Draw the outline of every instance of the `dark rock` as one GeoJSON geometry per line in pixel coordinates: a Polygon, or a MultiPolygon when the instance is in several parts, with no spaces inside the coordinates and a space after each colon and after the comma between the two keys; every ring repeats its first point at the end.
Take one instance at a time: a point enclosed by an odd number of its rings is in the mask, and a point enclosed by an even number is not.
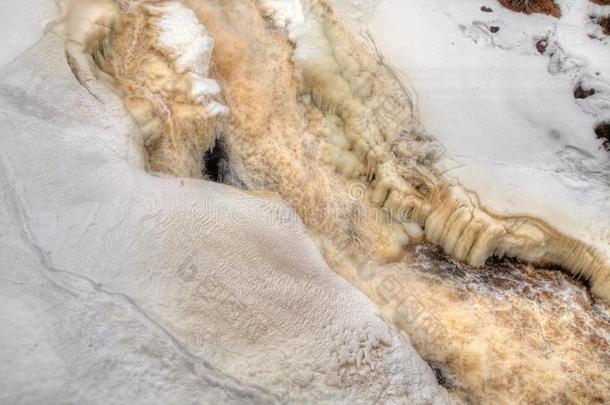
{"type": "Polygon", "coordinates": [[[606,122],[603,122],[596,126],[595,131],[595,133],[598,139],[602,139],[603,141],[603,146],[605,150],[610,151],[610,121],[606,122]]]}
{"type": "Polygon", "coordinates": [[[584,99],[593,95],[596,93],[595,89],[591,88],[592,89],[584,89],[580,83],[575,89],[574,92],[574,97],[578,99],[584,99]]]}
{"type": "Polygon", "coordinates": [[[540,54],[544,54],[548,45],[548,40],[546,39],[542,39],[538,41],[537,40],[536,47],[537,50],[540,54]]]}

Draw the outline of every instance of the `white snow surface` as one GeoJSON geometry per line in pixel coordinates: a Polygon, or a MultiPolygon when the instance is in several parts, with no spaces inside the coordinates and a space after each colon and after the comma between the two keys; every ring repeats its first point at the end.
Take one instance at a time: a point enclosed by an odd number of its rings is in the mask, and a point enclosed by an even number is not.
{"type": "Polygon", "coordinates": [[[221,94],[221,88],[216,81],[208,77],[214,42],[203,25],[198,20],[194,11],[177,2],[168,2],[158,6],[149,6],[148,11],[158,16],[155,25],[159,32],[158,45],[160,52],[169,53],[178,73],[188,73],[191,83],[191,95],[193,99],[206,107],[206,111],[209,117],[228,116],[230,112],[229,108],[217,101],[210,98],[221,94]]]}
{"type": "MultiPolygon", "coordinates": [[[[0,403],[22,404],[45,403],[276,403],[280,402],[325,403],[389,402],[398,403],[446,403],[447,393],[437,385],[432,371],[414,351],[409,342],[383,321],[375,305],[329,269],[292,210],[283,204],[261,200],[225,186],[200,180],[156,177],[145,172],[142,139],[119,98],[99,83],[89,82],[87,90],[78,83],[66,62],[61,36],[50,33],[19,49],[20,55],[0,69],[0,320],[0,403]]],[[[32,15],[45,14],[32,5],[32,15]]]]}
{"type": "Polygon", "coordinates": [[[0,55],[0,67],[14,59],[19,53],[31,46],[40,38],[47,25],[56,14],[56,8],[53,2],[46,0],[21,0],[19,1],[5,1],[2,5],[2,11],[0,14],[0,28],[2,35],[0,55]]]}
{"type": "Polygon", "coordinates": [[[274,21],[274,23],[287,29],[287,31],[291,31],[291,27],[297,27],[302,25],[305,21],[305,17],[303,7],[301,0],[259,0],[260,4],[267,10],[269,11],[274,21]]]}
{"type": "Polygon", "coordinates": [[[215,96],[221,94],[221,89],[219,85],[215,80],[207,78],[203,78],[193,75],[192,84],[191,95],[197,100],[202,102],[204,97],[215,96]]]}
{"type": "Polygon", "coordinates": [[[591,244],[610,257],[610,157],[592,131],[596,124],[610,117],[610,40],[589,38],[589,34],[600,35],[600,28],[589,20],[589,14],[610,13],[610,7],[601,7],[584,0],[558,0],[563,15],[561,19],[539,14],[527,15],[506,10],[496,0],[385,0],[376,2],[374,10],[356,0],[333,0],[338,13],[359,22],[359,28],[368,29],[387,62],[409,81],[419,95],[418,103],[424,128],[447,148],[443,161],[448,175],[458,179],[466,188],[476,191],[485,205],[499,213],[531,215],[543,219],[565,233],[591,244]],[[573,90],[580,82],[597,89],[596,95],[583,100],[575,100],[573,90]],[[536,42],[547,37],[549,45],[544,55],[537,51],[536,42]],[[493,9],[492,14],[480,11],[483,4],[493,9]],[[500,28],[494,35],[491,26],[500,28]]]}
{"type": "Polygon", "coordinates": [[[149,10],[159,12],[160,17],[155,24],[159,31],[159,42],[162,48],[174,54],[177,71],[181,73],[188,71],[203,77],[207,77],[209,73],[209,65],[215,41],[208,34],[206,29],[198,20],[194,12],[190,9],[177,2],[169,2],[159,6],[150,6],[149,10]]]}
{"type": "Polygon", "coordinates": [[[230,112],[229,108],[222,104],[216,101],[211,101],[206,107],[206,113],[207,113],[209,117],[225,116],[228,116],[230,112]]]}

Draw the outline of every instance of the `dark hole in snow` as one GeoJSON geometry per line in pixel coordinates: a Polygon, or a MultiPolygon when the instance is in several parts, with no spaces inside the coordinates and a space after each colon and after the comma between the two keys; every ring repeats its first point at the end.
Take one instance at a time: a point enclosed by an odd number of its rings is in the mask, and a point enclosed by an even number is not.
{"type": "Polygon", "coordinates": [[[451,378],[446,375],[441,368],[431,366],[435,376],[438,384],[442,386],[447,389],[450,389],[455,388],[455,385],[451,378]]]}
{"type": "Polygon", "coordinates": [[[598,139],[602,139],[603,141],[603,146],[605,150],[610,151],[610,121],[608,122],[603,122],[596,127],[595,130],[596,135],[598,139]]]}
{"type": "Polygon", "coordinates": [[[203,159],[204,169],[203,176],[215,182],[223,183],[229,168],[229,161],[224,141],[221,138],[216,141],[216,143],[212,149],[205,152],[203,159]]]}
{"type": "Polygon", "coordinates": [[[596,90],[592,88],[590,89],[584,89],[580,83],[575,89],[574,92],[574,97],[578,99],[584,99],[593,95],[596,93],[596,90]]]}
{"type": "Polygon", "coordinates": [[[435,368],[433,368],[437,382],[442,386],[446,386],[447,382],[447,380],[444,374],[441,369],[435,368]]]}
{"type": "Polygon", "coordinates": [[[493,12],[493,11],[490,7],[484,6],[482,6],[481,9],[482,12],[488,12],[486,13],[493,12]]]}
{"type": "Polygon", "coordinates": [[[548,45],[548,40],[546,39],[542,39],[538,41],[537,40],[536,47],[537,51],[541,54],[544,54],[548,45]]]}
{"type": "Polygon", "coordinates": [[[202,173],[203,178],[216,182],[242,189],[246,189],[247,187],[241,179],[238,173],[231,163],[229,149],[225,141],[222,137],[219,137],[212,149],[205,152],[202,159],[203,166],[202,173]]]}
{"type": "Polygon", "coordinates": [[[490,26],[490,28],[489,28],[491,33],[497,33],[500,29],[499,27],[495,26],[490,26]]]}

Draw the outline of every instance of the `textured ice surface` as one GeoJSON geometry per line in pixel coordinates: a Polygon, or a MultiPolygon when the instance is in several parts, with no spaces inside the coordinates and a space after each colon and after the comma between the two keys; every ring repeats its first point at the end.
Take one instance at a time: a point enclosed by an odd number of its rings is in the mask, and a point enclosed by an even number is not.
{"type": "Polygon", "coordinates": [[[0,206],[1,314],[0,351],[1,403],[71,402],[119,403],[268,403],[288,401],[327,402],[381,401],[418,403],[443,402],[447,395],[437,384],[430,368],[418,357],[408,342],[382,320],[374,305],[329,269],[289,208],[282,204],[263,201],[224,186],[197,180],[154,177],[145,172],[141,138],[119,99],[99,83],[90,82],[87,90],[76,81],[65,59],[62,38],[50,34],[0,72],[0,206]]]}
{"type": "MultiPolygon", "coordinates": [[[[77,84],[63,60],[59,40],[49,37],[2,72],[0,91],[0,141],[2,258],[7,264],[2,286],[2,319],[13,327],[2,333],[2,375],[8,383],[2,402],[35,402],[43,397],[60,402],[212,402],[339,401],[424,402],[429,398],[444,399],[428,368],[380,317],[369,302],[329,271],[294,215],[284,204],[260,201],[225,187],[194,180],[153,177],[146,173],[140,136],[116,97],[94,82],[88,91],[77,84]]],[[[607,320],[578,285],[566,287],[563,275],[554,284],[503,266],[484,268],[480,276],[445,258],[429,261],[436,254],[417,250],[396,266],[373,267],[357,281],[403,331],[409,331],[420,351],[446,373],[440,379],[473,402],[514,400],[560,402],[582,398],[607,398],[607,320]],[[414,258],[418,272],[400,266],[412,264],[414,258]],[[510,291],[489,284],[511,284],[510,291]]],[[[248,134],[266,133],[285,135],[260,144],[241,138],[257,154],[269,157],[253,178],[296,162],[276,153],[278,145],[296,150],[302,146],[293,139],[308,139],[298,124],[282,129],[282,122],[300,122],[290,105],[269,101],[292,90],[272,63],[287,45],[275,38],[249,53],[247,44],[258,45],[253,26],[244,26],[245,6],[232,13],[204,6],[228,2],[191,2],[202,6],[198,16],[221,39],[219,71],[237,108],[235,122],[246,124],[248,134]],[[285,113],[289,118],[263,114],[271,110],[285,113]],[[252,69],[244,68],[244,61],[256,62],[252,69]],[[260,88],[248,88],[248,79],[260,88]],[[253,93],[269,97],[249,98],[253,93]]],[[[153,8],[171,35],[164,43],[173,60],[197,69],[210,59],[202,40],[207,34],[193,14],[173,3],[163,12],[153,8]]],[[[526,33],[512,31],[503,20],[465,20],[450,26],[466,49],[523,52],[531,57],[526,33]],[[499,36],[489,35],[490,26],[500,26],[499,36]]],[[[290,29],[300,61],[326,57],[351,62],[344,54],[328,54],[325,27],[313,19],[305,22],[299,2],[272,2],[280,11],[275,20],[290,29]]],[[[561,41],[552,41],[542,67],[555,78],[581,69],[586,65],[561,41]]],[[[338,5],[354,24],[365,22],[383,2],[345,1],[338,5]]],[[[298,205],[298,181],[338,193],[337,184],[320,184],[322,177],[303,178],[299,170],[279,179],[298,205]]],[[[358,175],[363,165],[355,154],[329,155],[345,175],[358,175]]],[[[194,80],[190,89],[193,99],[218,94],[214,87],[194,80]]],[[[605,106],[602,98],[580,106],[589,115],[599,114],[605,106]]],[[[389,12],[404,13],[405,5],[422,6],[415,2],[392,2],[389,12]]],[[[507,105],[493,111],[508,114],[507,125],[520,116],[507,105]]],[[[419,226],[407,223],[409,237],[418,238],[419,226]]],[[[458,145],[471,133],[456,131],[458,145]]],[[[358,65],[338,64],[337,68],[357,71],[358,65]]],[[[573,159],[561,169],[574,175],[573,159]]],[[[405,45],[393,36],[386,44],[405,45]]],[[[345,133],[331,137],[339,145],[345,133]]],[[[491,94],[501,94],[506,88],[500,85],[491,94]]],[[[333,104],[318,99],[330,112],[333,104]]],[[[338,128],[330,119],[321,125],[338,128]]]]}
{"type": "Polygon", "coordinates": [[[56,15],[56,6],[52,1],[44,0],[25,0],[23,1],[15,1],[5,2],[2,6],[2,13],[0,13],[0,25],[2,28],[2,49],[0,53],[0,66],[9,62],[14,58],[22,51],[33,45],[41,36],[46,26],[56,15]]]}

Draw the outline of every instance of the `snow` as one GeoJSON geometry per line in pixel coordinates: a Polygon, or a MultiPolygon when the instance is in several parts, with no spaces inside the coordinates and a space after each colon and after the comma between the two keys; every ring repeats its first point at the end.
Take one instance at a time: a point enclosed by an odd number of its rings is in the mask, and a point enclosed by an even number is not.
{"type": "Polygon", "coordinates": [[[209,69],[214,43],[213,39],[209,36],[206,29],[198,20],[194,12],[190,9],[177,2],[169,2],[159,6],[148,5],[147,9],[150,13],[159,17],[155,24],[156,28],[159,32],[158,43],[161,52],[168,53],[175,66],[178,73],[184,73],[188,72],[191,84],[191,96],[198,102],[205,106],[209,117],[228,116],[231,110],[221,103],[209,98],[220,95],[221,89],[219,85],[215,80],[209,78],[209,69]]]}
{"type": "MultiPolygon", "coordinates": [[[[56,33],[42,34],[53,9],[51,1],[26,1],[7,4],[0,29],[6,44],[0,53],[0,283],[0,375],[3,381],[1,403],[191,403],[356,402],[379,402],[444,403],[447,395],[408,341],[384,321],[373,303],[330,270],[293,211],[283,203],[265,201],[221,185],[200,180],[153,176],[146,172],[141,137],[119,98],[94,80],[81,87],[66,63],[62,40],[56,33]]],[[[585,2],[561,1],[563,19],[512,13],[489,0],[494,13],[481,13],[482,1],[428,0],[343,1],[336,7],[353,25],[366,24],[385,58],[418,90],[422,124],[448,148],[442,164],[469,189],[475,190],[487,206],[499,212],[533,215],[607,252],[610,239],[608,156],[592,133],[593,124],[608,117],[610,58],[605,43],[587,37],[600,29],[588,21],[588,13],[602,10],[585,2]],[[573,90],[578,83],[598,90],[590,99],[574,100],[573,90]],[[545,36],[550,43],[544,56],[538,53],[534,43],[545,36]]],[[[203,104],[221,91],[217,83],[207,78],[213,41],[191,11],[175,2],[149,9],[158,16],[159,40],[183,74],[192,74],[191,96],[203,104]]],[[[300,39],[296,55],[305,59],[319,51],[316,20],[305,21],[301,1],[264,1],[276,9],[275,20],[300,39]]],[[[226,106],[214,100],[207,104],[208,114],[229,114],[226,106]]]]}
{"type": "Polygon", "coordinates": [[[220,103],[216,101],[211,101],[206,107],[206,111],[209,117],[224,116],[228,116],[230,111],[229,112],[229,108],[220,103]]]}
{"type": "Polygon", "coordinates": [[[296,27],[302,25],[305,20],[302,1],[298,0],[260,0],[261,5],[265,8],[274,21],[276,25],[286,28],[290,31],[290,27],[296,27]]]}
{"type": "Polygon", "coordinates": [[[161,15],[156,25],[160,32],[159,41],[164,50],[168,50],[174,54],[176,66],[179,72],[189,71],[204,77],[209,75],[209,65],[214,44],[213,39],[208,35],[204,26],[199,23],[193,11],[177,2],[169,2],[159,6],[147,6],[150,12],[161,15]]]}
{"type": "MultiPolygon", "coordinates": [[[[610,158],[593,132],[594,124],[610,117],[608,85],[610,81],[608,39],[601,41],[590,39],[587,34],[596,30],[587,15],[600,8],[583,1],[560,0],[563,16],[560,20],[540,14],[528,15],[511,12],[501,7],[496,1],[410,0],[386,0],[379,3],[369,19],[363,20],[386,60],[417,90],[422,123],[426,129],[446,147],[443,163],[449,176],[455,177],[468,189],[475,191],[487,207],[499,213],[528,215],[540,218],[565,233],[593,245],[610,257],[610,158]],[[598,93],[589,99],[575,101],[572,91],[580,81],[600,83],[598,93]],[[543,56],[535,48],[537,39],[548,37],[550,45],[543,56]],[[481,5],[492,7],[493,13],[480,12],[481,5]],[[497,34],[491,33],[490,27],[499,27],[497,34]]],[[[335,2],[339,12],[346,7],[342,2],[335,2]]],[[[357,2],[347,1],[354,8],[357,2]]]]}
{"type": "Polygon", "coordinates": [[[193,77],[191,93],[195,99],[199,99],[203,96],[215,96],[220,94],[221,90],[219,84],[215,80],[207,78],[193,77]]]}
{"type": "Polygon", "coordinates": [[[0,70],[0,223],[0,377],[3,382],[1,403],[261,403],[292,402],[323,403],[353,403],[355,399],[371,402],[445,403],[447,393],[437,385],[431,369],[420,359],[408,341],[385,322],[372,302],[330,270],[294,213],[285,204],[261,200],[231,188],[200,180],[153,176],[146,172],[141,136],[119,98],[99,82],[89,81],[86,89],[75,78],[66,61],[63,40],[56,32],[35,39],[36,44],[0,70]]]}
{"type": "Polygon", "coordinates": [[[277,0],[262,0],[261,3],[263,7],[271,16],[277,27],[285,28],[289,39],[296,46],[293,56],[293,61],[305,63],[318,60],[332,60],[332,56],[330,53],[329,41],[324,30],[322,22],[310,13],[305,11],[303,7],[310,7],[309,3],[298,0],[291,0],[287,1],[277,0]]]}
{"type": "Polygon", "coordinates": [[[45,29],[46,24],[50,23],[55,14],[55,6],[53,2],[45,0],[25,0],[21,1],[12,1],[4,2],[0,16],[0,24],[2,36],[2,50],[0,53],[0,67],[9,62],[21,52],[31,46],[38,40],[45,29]]]}

